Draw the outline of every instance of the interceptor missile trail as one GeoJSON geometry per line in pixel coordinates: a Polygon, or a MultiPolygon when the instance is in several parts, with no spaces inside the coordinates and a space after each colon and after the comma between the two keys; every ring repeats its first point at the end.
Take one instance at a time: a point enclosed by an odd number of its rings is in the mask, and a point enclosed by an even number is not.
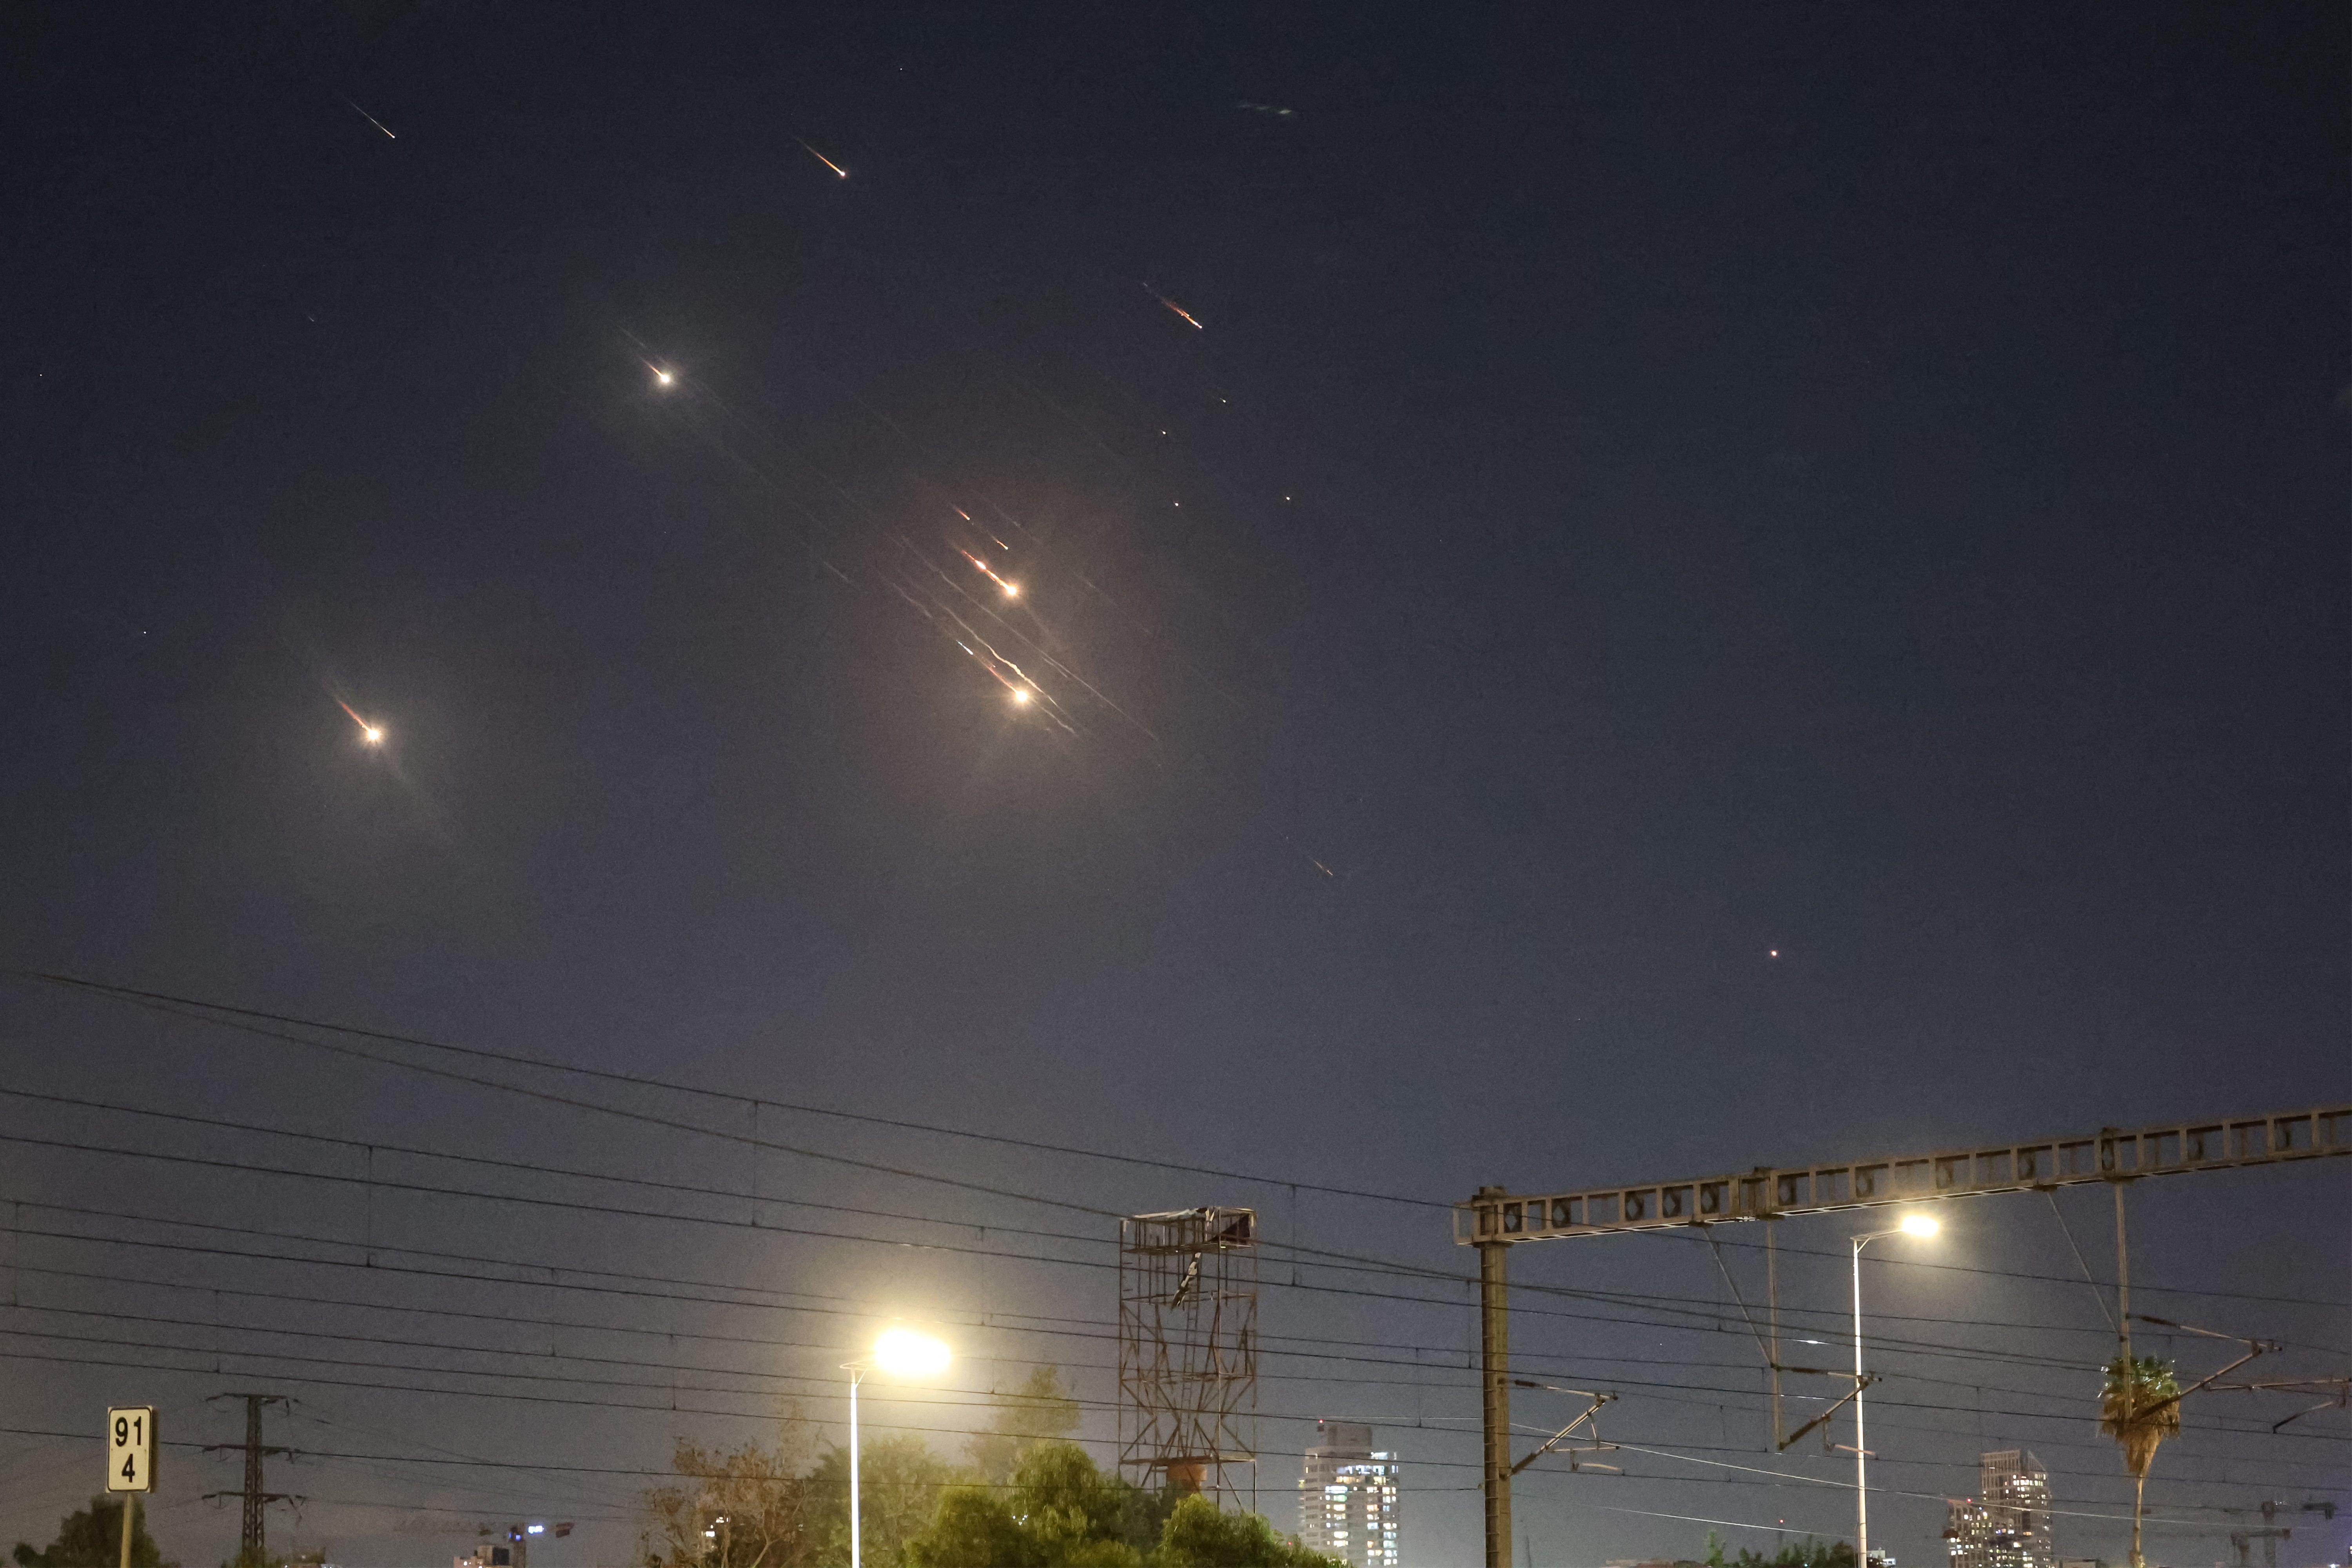
{"type": "Polygon", "coordinates": [[[347,704],[337,698],[338,704],[360,729],[362,738],[368,745],[380,745],[385,736],[383,728],[365,720],[347,704]]]}
{"type": "Polygon", "coordinates": [[[848,172],[820,153],[803,140],[795,136],[793,139],[821,163],[841,178],[847,179],[848,172]]]}
{"type": "Polygon", "coordinates": [[[343,101],[370,123],[381,132],[389,139],[397,140],[396,135],[382,123],[346,97],[343,101]]]}
{"type": "Polygon", "coordinates": [[[1204,330],[1202,323],[1171,300],[1155,290],[1148,281],[1141,284],[1155,300],[1197,330],[1204,330]]]}

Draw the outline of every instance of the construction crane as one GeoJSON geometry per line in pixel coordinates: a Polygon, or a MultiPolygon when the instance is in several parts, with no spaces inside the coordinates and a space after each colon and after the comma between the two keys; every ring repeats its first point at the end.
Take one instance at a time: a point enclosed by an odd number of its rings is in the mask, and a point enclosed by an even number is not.
{"type": "MultiPolygon", "coordinates": [[[[2258,1510],[2264,1522],[2262,1528],[2230,1532],[2230,1537],[2238,1568],[2251,1568],[2251,1548],[2257,1541],[2263,1545],[2266,1568],[2276,1568],[2278,1542],[2292,1537],[2292,1529],[2276,1525],[2277,1511],[2284,1505],[2279,1500],[2266,1499],[2254,1510],[2225,1509],[2219,1511],[2238,1515],[2258,1510]]],[[[2333,1521],[2336,1507],[2332,1500],[2304,1502],[2300,1511],[2321,1513],[2327,1521],[2333,1521]]]]}
{"type": "Polygon", "coordinates": [[[1454,1208],[1454,1240],[1479,1251],[1485,1568],[1512,1568],[1510,1418],[1507,1260],[1510,1248],[1523,1243],[1748,1221],[2095,1183],[2110,1183],[2115,1189],[2118,1243],[2118,1330],[2128,1354],[2128,1265],[2123,1243],[2123,1189],[2144,1177],[2277,1164],[2352,1152],[2352,1103],[2265,1116],[2186,1122],[2000,1145],[1980,1145],[1788,1168],[1768,1167],[1680,1181],[1528,1194],[1489,1185],[1454,1208]]]}

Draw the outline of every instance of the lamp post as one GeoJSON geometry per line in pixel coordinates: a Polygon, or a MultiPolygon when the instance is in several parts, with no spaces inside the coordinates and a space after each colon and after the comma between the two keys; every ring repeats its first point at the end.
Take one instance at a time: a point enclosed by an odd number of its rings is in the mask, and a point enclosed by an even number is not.
{"type": "Polygon", "coordinates": [[[877,1370],[900,1378],[935,1377],[945,1370],[952,1354],[945,1342],[907,1329],[895,1327],[882,1332],[869,1356],[840,1364],[850,1375],[849,1400],[849,1509],[851,1531],[851,1568],[862,1568],[859,1443],[856,1392],[866,1373],[877,1370]]]}
{"type": "Polygon", "coordinates": [[[1856,1425],[1855,1443],[1857,1528],[1856,1543],[1856,1568],[1870,1568],[1867,1538],[1866,1447],[1864,1430],[1863,1345],[1859,1262],[1863,1247],[1871,1241],[1896,1235],[1928,1237],[1936,1234],[1939,1226],[1932,1216],[1916,1213],[1906,1216],[1896,1227],[1864,1234],[1852,1237],[1854,1403],[1856,1425]]]}

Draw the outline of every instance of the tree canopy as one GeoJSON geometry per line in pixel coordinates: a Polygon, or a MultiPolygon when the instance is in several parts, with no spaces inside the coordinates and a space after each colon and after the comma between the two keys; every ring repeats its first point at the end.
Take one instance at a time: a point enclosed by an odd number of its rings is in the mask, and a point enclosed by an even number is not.
{"type": "Polygon", "coordinates": [[[787,1419],[773,1448],[751,1442],[733,1451],[710,1450],[681,1438],[672,1458],[680,1484],[650,1489],[640,1501],[646,1521],[645,1559],[648,1568],[812,1568],[823,1535],[803,1469],[810,1447],[806,1426],[796,1415],[787,1419]]]}
{"type": "MultiPolygon", "coordinates": [[[[962,1479],[954,1466],[938,1457],[919,1436],[908,1434],[864,1442],[859,1467],[861,1557],[872,1568],[895,1568],[904,1561],[905,1544],[932,1523],[943,1489],[962,1479]]],[[[829,1447],[809,1477],[809,1489],[822,1534],[814,1568],[846,1568],[850,1556],[847,1448],[829,1447]]]]}
{"type": "MultiPolygon", "coordinates": [[[[20,1541],[14,1549],[13,1559],[19,1568],[119,1568],[122,1523],[122,1502],[100,1496],[92,1500],[89,1506],[62,1519],[58,1536],[46,1550],[37,1550],[29,1542],[20,1541]]],[[[163,1559],[156,1542],[148,1532],[146,1510],[142,1510],[134,1519],[131,1559],[132,1568],[178,1568],[177,1564],[163,1559]]]]}
{"type": "MultiPolygon", "coordinates": [[[[1255,1514],[1226,1514],[1203,1497],[1147,1491],[1100,1469],[1082,1447],[1062,1437],[1076,1426],[1077,1409],[1054,1370],[1045,1367],[1009,1394],[1000,1394],[992,1424],[966,1443],[971,1469],[952,1467],[913,1434],[867,1439],[859,1450],[861,1554],[868,1568],[1326,1568],[1333,1563],[1278,1535],[1255,1514]]],[[[848,1452],[837,1447],[815,1454],[808,1425],[794,1410],[771,1447],[753,1442],[731,1450],[709,1449],[681,1438],[673,1456],[677,1480],[642,1494],[642,1568],[845,1568],[849,1559],[848,1452]]],[[[114,1568],[113,1558],[33,1563],[19,1551],[21,1568],[114,1568]]],[[[133,1568],[175,1568],[147,1559],[133,1568]]]]}
{"type": "Polygon", "coordinates": [[[1073,1443],[1043,1442],[1031,1445],[1008,1486],[961,1485],[945,1492],[930,1528],[907,1543],[908,1568],[1326,1568],[1332,1562],[1278,1536],[1257,1515],[1223,1513],[1210,1500],[1195,1495],[1176,1498],[1145,1492],[1118,1477],[1103,1475],[1089,1456],[1073,1443]]]}
{"type": "Polygon", "coordinates": [[[1009,1483],[1026,1451],[1035,1444],[1066,1438],[1079,1425],[1079,1406],[1065,1389],[1057,1368],[1050,1365],[1036,1367],[1017,1389],[993,1394],[998,1408],[990,1429],[971,1436],[964,1449],[982,1482],[999,1485],[1009,1483]]]}
{"type": "Polygon", "coordinates": [[[2160,1442],[2179,1431],[2182,1392],[2170,1363],[2156,1357],[2133,1358],[2128,1353],[2116,1355],[2104,1369],[2100,1405],[2100,1431],[2117,1442],[2135,1484],[2130,1554],[2131,1568],[2143,1568],[2142,1520],[2146,1479],[2160,1442]]]}
{"type": "Polygon", "coordinates": [[[2146,1476],[2160,1441],[2180,1430],[2180,1389],[2170,1363],[2156,1357],[2129,1358],[2118,1355],[2104,1368],[2100,1423],[2102,1433],[2119,1442],[2129,1472],[2136,1477],[2146,1476]]]}
{"type": "Polygon", "coordinates": [[[1710,1531],[1706,1539],[1706,1568],[1854,1568],[1855,1555],[1853,1544],[1843,1540],[1822,1542],[1809,1534],[1802,1542],[1785,1543],[1770,1555],[1746,1548],[1727,1556],[1718,1534],[1710,1531]]]}

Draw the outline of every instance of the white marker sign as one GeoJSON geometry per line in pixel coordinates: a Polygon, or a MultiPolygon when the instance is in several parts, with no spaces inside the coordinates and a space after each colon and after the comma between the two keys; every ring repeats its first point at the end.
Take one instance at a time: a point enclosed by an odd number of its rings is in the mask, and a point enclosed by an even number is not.
{"type": "Polygon", "coordinates": [[[156,1445],[155,1412],[152,1406],[110,1407],[108,1413],[108,1452],[107,1489],[110,1492],[152,1492],[154,1489],[154,1455],[156,1445]]]}

